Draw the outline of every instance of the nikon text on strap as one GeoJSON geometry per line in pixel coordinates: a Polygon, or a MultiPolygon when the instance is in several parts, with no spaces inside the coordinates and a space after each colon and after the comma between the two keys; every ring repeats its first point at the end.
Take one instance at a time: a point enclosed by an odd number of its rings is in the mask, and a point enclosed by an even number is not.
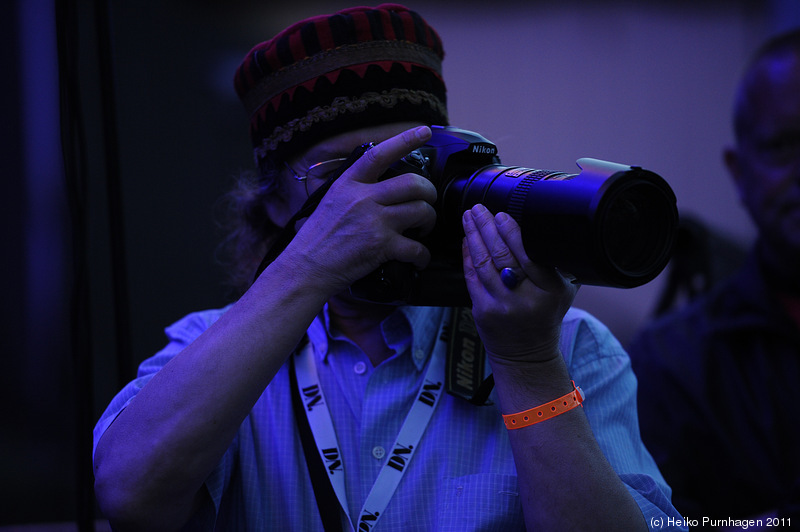
{"type": "Polygon", "coordinates": [[[494,385],[494,380],[492,374],[484,379],[486,355],[470,309],[466,307],[458,307],[453,309],[453,316],[448,333],[448,346],[446,366],[445,383],[447,392],[477,405],[492,404],[487,402],[494,385]]]}

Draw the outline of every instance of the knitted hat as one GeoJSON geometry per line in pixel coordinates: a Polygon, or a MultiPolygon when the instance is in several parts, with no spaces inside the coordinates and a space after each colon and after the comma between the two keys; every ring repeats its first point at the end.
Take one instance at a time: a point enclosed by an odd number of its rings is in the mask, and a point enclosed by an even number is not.
{"type": "Polygon", "coordinates": [[[384,4],[377,7],[356,7],[298,22],[271,39],[255,46],[246,56],[236,72],[234,82],[236,90],[250,116],[250,132],[257,164],[263,169],[272,165],[274,160],[285,160],[327,137],[359,128],[401,121],[418,121],[428,124],[447,125],[446,90],[441,71],[444,53],[439,35],[420,15],[400,5],[384,4]]]}

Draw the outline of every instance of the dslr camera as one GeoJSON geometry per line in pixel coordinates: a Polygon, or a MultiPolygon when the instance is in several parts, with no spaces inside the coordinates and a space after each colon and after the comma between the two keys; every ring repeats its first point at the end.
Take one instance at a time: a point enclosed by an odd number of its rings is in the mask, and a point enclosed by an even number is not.
{"type": "Polygon", "coordinates": [[[414,171],[427,177],[437,186],[436,226],[430,233],[418,239],[431,251],[432,260],[427,268],[418,272],[412,265],[396,262],[388,263],[352,286],[350,290],[355,297],[373,302],[436,306],[470,306],[470,301],[463,274],[461,242],[464,235],[461,220],[464,211],[479,203],[493,213],[506,212],[520,224],[525,251],[535,263],[554,267],[580,284],[628,288],[640,286],[655,278],[669,262],[678,224],[676,197],[667,182],[657,174],[639,167],[586,158],[578,159],[579,174],[501,165],[495,145],[477,133],[452,127],[432,126],[433,136],[425,146],[412,152],[390,168],[384,178],[414,171]]]}

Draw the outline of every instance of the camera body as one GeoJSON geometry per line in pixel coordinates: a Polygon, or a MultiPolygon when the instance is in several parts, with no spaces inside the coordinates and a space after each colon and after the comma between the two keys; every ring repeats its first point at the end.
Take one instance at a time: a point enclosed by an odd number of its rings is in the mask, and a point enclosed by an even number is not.
{"type": "Polygon", "coordinates": [[[417,272],[411,265],[397,262],[388,263],[352,286],[350,291],[356,298],[383,303],[441,306],[471,305],[463,274],[461,242],[464,235],[461,223],[462,213],[480,202],[492,213],[506,212],[520,224],[525,251],[535,263],[555,267],[581,284],[630,288],[645,284],[657,276],[669,261],[678,224],[678,214],[675,195],[667,183],[658,175],[642,168],[586,158],[577,160],[578,174],[501,165],[495,145],[477,133],[448,126],[433,126],[431,141],[392,166],[384,178],[412,171],[428,177],[437,187],[437,221],[434,230],[419,239],[431,251],[432,259],[428,268],[417,272]]]}

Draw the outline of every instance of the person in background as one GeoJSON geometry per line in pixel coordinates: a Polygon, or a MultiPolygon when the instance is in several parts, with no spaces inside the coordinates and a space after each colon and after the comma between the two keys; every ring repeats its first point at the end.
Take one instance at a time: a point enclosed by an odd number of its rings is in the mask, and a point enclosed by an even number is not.
{"type": "Polygon", "coordinates": [[[724,150],[724,160],[739,196],[759,233],[741,270],[700,297],[643,327],[628,348],[640,386],[638,399],[642,437],[674,491],[674,504],[688,518],[734,518],[763,517],[765,528],[769,517],[782,518],[776,523],[800,525],[800,414],[794,399],[800,380],[800,28],[769,39],[755,54],[747,66],[736,93],[733,117],[735,144],[724,150]]]}
{"type": "Polygon", "coordinates": [[[644,530],[651,526],[684,528],[669,498],[671,493],[638,435],[634,379],[627,354],[604,326],[581,310],[570,309],[577,287],[553,269],[539,266],[523,250],[519,226],[508,215],[477,206],[464,212],[463,266],[476,330],[486,350],[495,383],[488,406],[477,406],[443,391],[445,350],[461,310],[371,303],[351,297],[348,287],[390,260],[426,268],[432,252],[408,234],[425,235],[435,224],[437,190],[430,180],[411,172],[380,180],[389,166],[431,139],[431,125],[449,123],[441,65],[444,53],[438,33],[418,14],[398,5],[354,8],[301,21],[249,51],[235,75],[235,86],[247,109],[258,172],[242,180],[234,195],[241,223],[230,239],[238,270],[247,281],[243,296],[226,308],[193,313],[168,328],[166,348],[141,364],[138,376],[113,399],[94,430],[96,494],[102,511],[119,530],[459,530],[644,530]],[[258,266],[267,249],[278,250],[262,271],[258,266]],[[320,199],[313,212],[302,208],[310,199],[320,199]]]}

